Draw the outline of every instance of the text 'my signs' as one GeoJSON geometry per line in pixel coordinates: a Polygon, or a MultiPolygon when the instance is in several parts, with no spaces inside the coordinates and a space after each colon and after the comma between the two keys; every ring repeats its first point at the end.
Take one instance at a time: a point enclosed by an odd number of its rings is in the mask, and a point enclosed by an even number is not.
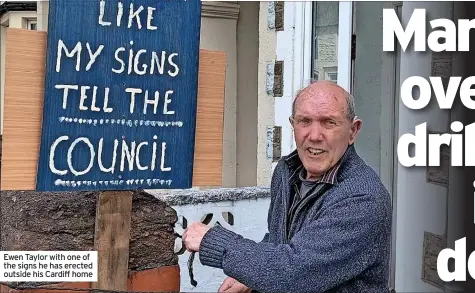
{"type": "Polygon", "coordinates": [[[41,145],[37,177],[37,191],[165,189],[178,188],[190,188],[192,183],[197,99],[201,10],[201,0],[106,0],[86,1],[50,0],[45,89],[41,145]]]}

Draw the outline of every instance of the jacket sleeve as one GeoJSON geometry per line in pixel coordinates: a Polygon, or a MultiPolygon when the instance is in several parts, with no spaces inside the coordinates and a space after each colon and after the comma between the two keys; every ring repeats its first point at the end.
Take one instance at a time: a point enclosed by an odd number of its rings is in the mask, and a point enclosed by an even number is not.
{"type": "Polygon", "coordinates": [[[276,244],[263,242],[257,243],[221,227],[215,227],[208,231],[202,241],[199,254],[201,264],[222,269],[225,274],[234,278],[251,288],[260,292],[322,292],[330,289],[354,277],[375,263],[378,254],[383,250],[389,250],[389,245],[391,224],[390,208],[386,202],[367,195],[359,195],[336,203],[326,208],[318,219],[298,232],[292,239],[289,244],[276,244]]]}

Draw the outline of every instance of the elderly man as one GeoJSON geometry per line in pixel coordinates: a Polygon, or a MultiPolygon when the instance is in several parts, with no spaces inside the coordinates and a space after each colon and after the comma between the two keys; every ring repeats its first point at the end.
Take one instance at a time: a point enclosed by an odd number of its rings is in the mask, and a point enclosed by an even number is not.
{"type": "Polygon", "coordinates": [[[388,292],[391,221],[391,205],[389,195],[378,176],[357,154],[353,145],[363,122],[355,116],[353,98],[342,88],[332,82],[315,82],[301,91],[295,99],[290,120],[293,127],[297,149],[279,161],[274,171],[271,183],[271,200],[268,217],[268,232],[261,242],[252,241],[220,226],[210,228],[197,222],[190,225],[183,234],[183,240],[187,250],[199,252],[200,261],[204,265],[222,269],[228,277],[218,291],[226,292],[388,292]]]}

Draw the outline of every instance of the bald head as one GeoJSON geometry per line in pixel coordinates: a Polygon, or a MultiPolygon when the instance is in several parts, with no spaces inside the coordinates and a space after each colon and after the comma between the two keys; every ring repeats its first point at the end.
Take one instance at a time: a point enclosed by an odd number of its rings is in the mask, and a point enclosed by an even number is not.
{"type": "Polygon", "coordinates": [[[358,133],[363,122],[355,116],[353,97],[345,90],[336,84],[328,81],[318,81],[311,84],[300,91],[294,101],[293,105],[291,122],[293,129],[298,155],[302,162],[307,173],[307,179],[310,180],[319,178],[339,161],[349,146],[355,142],[358,133]]]}
{"type": "Polygon", "coordinates": [[[335,83],[334,82],[322,80],[313,82],[309,85],[298,92],[293,102],[292,107],[292,117],[296,116],[295,115],[296,108],[298,105],[299,98],[303,96],[308,97],[316,97],[324,95],[330,95],[334,97],[335,101],[339,101],[340,99],[344,99],[346,104],[346,115],[349,121],[352,121],[355,117],[355,109],[354,100],[353,96],[344,89],[335,83]]]}

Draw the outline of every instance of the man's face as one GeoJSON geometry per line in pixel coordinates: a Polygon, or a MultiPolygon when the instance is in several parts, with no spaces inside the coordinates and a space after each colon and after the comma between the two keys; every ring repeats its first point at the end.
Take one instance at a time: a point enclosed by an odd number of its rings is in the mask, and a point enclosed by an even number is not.
{"type": "Polygon", "coordinates": [[[345,152],[349,144],[353,143],[361,126],[361,120],[357,119],[349,121],[347,114],[347,107],[346,92],[341,88],[335,85],[323,84],[315,84],[304,90],[299,96],[295,106],[295,114],[292,123],[294,128],[294,132],[298,154],[307,172],[307,179],[316,179],[336,164],[345,152]]]}

